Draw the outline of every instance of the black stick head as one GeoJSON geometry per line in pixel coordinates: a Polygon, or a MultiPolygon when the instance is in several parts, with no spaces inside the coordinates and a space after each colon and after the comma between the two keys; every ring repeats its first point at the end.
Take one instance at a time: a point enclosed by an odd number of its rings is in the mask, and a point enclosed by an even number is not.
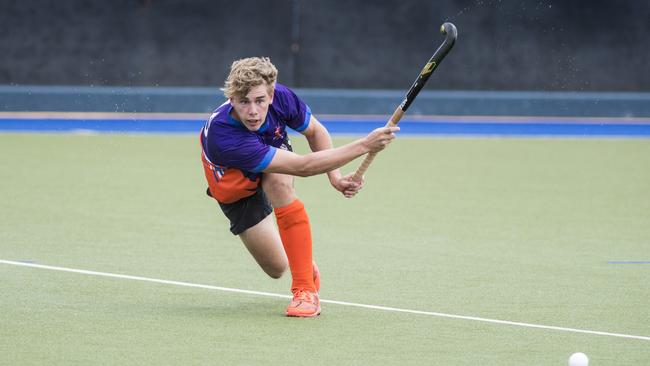
{"type": "Polygon", "coordinates": [[[449,38],[450,37],[454,39],[457,37],[457,30],[454,24],[449,22],[444,22],[446,23],[443,23],[440,29],[441,33],[449,38]]]}

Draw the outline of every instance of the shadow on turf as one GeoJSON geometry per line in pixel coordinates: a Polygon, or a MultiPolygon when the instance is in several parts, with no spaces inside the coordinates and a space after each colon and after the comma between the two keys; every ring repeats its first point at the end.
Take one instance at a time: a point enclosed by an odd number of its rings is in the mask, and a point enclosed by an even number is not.
{"type": "Polygon", "coordinates": [[[170,315],[194,318],[234,318],[232,317],[250,319],[255,318],[264,319],[281,317],[286,318],[284,314],[285,308],[289,300],[261,301],[258,299],[240,299],[229,301],[224,300],[210,304],[193,304],[189,302],[185,305],[181,303],[177,303],[161,306],[159,310],[164,313],[169,313],[170,315]]]}

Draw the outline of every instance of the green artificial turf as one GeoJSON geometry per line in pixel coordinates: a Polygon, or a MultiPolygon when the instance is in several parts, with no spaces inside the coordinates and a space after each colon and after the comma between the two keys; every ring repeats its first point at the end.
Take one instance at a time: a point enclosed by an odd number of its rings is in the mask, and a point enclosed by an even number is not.
{"type": "MultiPolygon", "coordinates": [[[[638,139],[415,138],[403,136],[378,156],[366,175],[366,185],[357,197],[346,200],[331,188],[325,177],[296,178],[296,192],[305,203],[313,225],[314,252],[323,276],[322,299],[649,337],[650,264],[610,264],[614,261],[650,261],[650,140],[638,139]]],[[[589,355],[592,365],[643,365],[650,361],[650,341],[388,311],[324,303],[321,317],[314,319],[290,319],[282,316],[287,299],[0,264],[0,363],[12,365],[113,365],[117,364],[160,365],[310,364],[315,365],[566,365],[569,354],[580,351],[589,355]]],[[[229,229],[216,203],[205,196],[205,186],[196,135],[112,135],[0,134],[0,259],[288,295],[289,275],[275,281],[265,276],[229,229]]],[[[305,154],[308,145],[294,136],[295,150],[305,154]]],[[[357,167],[358,161],[343,169],[347,173],[357,167]]],[[[351,138],[335,138],[336,146],[351,138]]]]}

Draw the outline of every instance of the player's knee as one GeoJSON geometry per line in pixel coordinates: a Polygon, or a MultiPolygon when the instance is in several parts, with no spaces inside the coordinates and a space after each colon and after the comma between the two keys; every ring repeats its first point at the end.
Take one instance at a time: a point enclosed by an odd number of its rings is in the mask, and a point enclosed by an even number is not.
{"type": "Polygon", "coordinates": [[[295,194],[293,184],[293,180],[285,179],[274,179],[264,183],[264,188],[265,192],[271,199],[284,200],[292,198],[295,194]]]}
{"type": "Polygon", "coordinates": [[[269,266],[265,266],[264,270],[267,275],[274,279],[278,279],[281,278],[286,271],[288,267],[286,263],[279,263],[269,266]]]}

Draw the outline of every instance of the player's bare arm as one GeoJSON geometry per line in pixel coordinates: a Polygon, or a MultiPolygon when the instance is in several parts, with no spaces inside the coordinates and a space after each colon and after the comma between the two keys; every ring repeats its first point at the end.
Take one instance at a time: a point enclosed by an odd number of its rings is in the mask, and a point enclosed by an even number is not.
{"type": "Polygon", "coordinates": [[[325,173],[337,169],[358,157],[369,152],[378,152],[384,149],[395,137],[395,133],[399,131],[399,127],[381,127],[373,131],[365,137],[348,144],[335,148],[318,151],[304,155],[300,155],[286,150],[278,149],[270,163],[264,171],[266,173],[281,173],[305,177],[325,173]]]}
{"type": "MultiPolygon", "coordinates": [[[[312,115],[308,126],[302,133],[306,138],[312,151],[315,152],[333,148],[331,136],[325,127],[312,115]]],[[[350,198],[357,194],[363,185],[363,180],[358,182],[351,179],[353,173],[351,173],[347,176],[342,176],[339,169],[335,169],[328,172],[327,173],[330,183],[335,189],[343,194],[346,198],[350,198]]]]}

